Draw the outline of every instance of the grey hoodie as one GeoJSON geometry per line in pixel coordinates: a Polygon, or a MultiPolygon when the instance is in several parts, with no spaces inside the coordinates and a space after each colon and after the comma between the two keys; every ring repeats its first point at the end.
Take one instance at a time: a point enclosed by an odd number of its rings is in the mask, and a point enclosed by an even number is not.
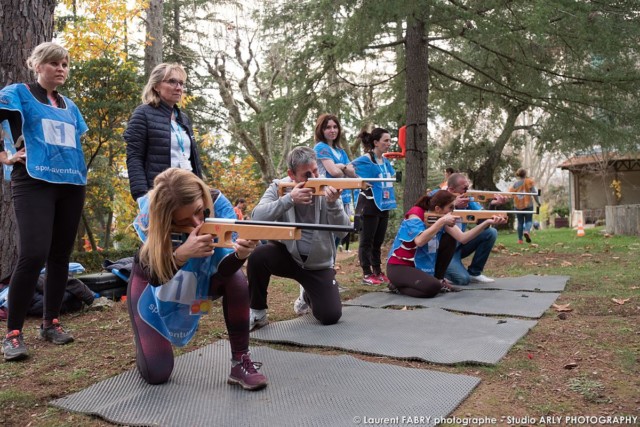
{"type": "MultiPolygon", "coordinates": [[[[309,270],[319,270],[333,267],[333,261],[335,257],[335,239],[344,237],[347,233],[322,231],[315,230],[313,234],[311,250],[306,261],[303,262],[297,248],[296,241],[292,240],[281,241],[287,248],[289,252],[298,265],[309,270]]],[[[279,180],[275,180],[270,184],[252,213],[252,219],[258,221],[296,222],[295,208],[290,193],[280,197],[278,193],[278,182],[293,182],[289,177],[279,180]]],[[[340,198],[332,203],[327,203],[325,196],[317,196],[315,207],[316,207],[315,224],[326,224],[346,226],[350,226],[350,220],[345,212],[340,198]]]]}

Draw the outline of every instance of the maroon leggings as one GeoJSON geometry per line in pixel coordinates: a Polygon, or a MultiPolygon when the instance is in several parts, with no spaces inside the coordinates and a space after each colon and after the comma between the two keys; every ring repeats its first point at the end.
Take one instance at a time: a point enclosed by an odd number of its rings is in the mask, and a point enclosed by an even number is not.
{"type": "Polygon", "coordinates": [[[456,241],[448,233],[444,233],[440,240],[436,260],[435,270],[433,276],[418,269],[413,266],[394,264],[387,264],[387,275],[390,281],[397,289],[400,294],[406,295],[419,298],[431,298],[437,295],[440,291],[442,287],[442,280],[456,249],[456,241]]]}
{"type": "MultiPolygon", "coordinates": [[[[172,344],[142,320],[137,309],[139,298],[148,284],[148,280],[139,264],[135,263],[133,267],[127,290],[127,302],[134,335],[134,339],[136,347],[136,362],[138,370],[145,381],[150,384],[158,384],[165,383],[169,378],[172,372],[174,363],[172,344]]],[[[214,275],[211,279],[209,293],[213,300],[222,297],[223,313],[228,332],[232,354],[232,358],[239,360],[242,354],[248,353],[249,335],[249,296],[247,279],[241,270],[237,270],[234,274],[224,277],[219,274],[214,275]]]]}

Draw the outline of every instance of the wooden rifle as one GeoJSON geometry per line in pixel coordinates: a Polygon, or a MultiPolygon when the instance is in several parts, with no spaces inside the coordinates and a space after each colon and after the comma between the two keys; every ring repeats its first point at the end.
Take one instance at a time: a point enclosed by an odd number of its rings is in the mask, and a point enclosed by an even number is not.
{"type": "MultiPolygon", "coordinates": [[[[324,194],[325,187],[330,186],[339,190],[344,189],[359,189],[364,190],[370,187],[372,182],[401,182],[400,176],[396,175],[398,179],[394,178],[308,178],[305,182],[303,188],[312,188],[313,192],[312,195],[317,196],[325,195],[324,194]]],[[[280,197],[285,194],[286,189],[295,187],[299,183],[293,182],[280,182],[278,185],[278,193],[280,197]]]]}
{"type": "MultiPolygon", "coordinates": [[[[237,238],[248,240],[297,240],[301,238],[302,234],[302,230],[315,230],[337,232],[350,232],[357,231],[351,226],[346,226],[323,224],[289,223],[283,222],[259,221],[249,221],[221,218],[206,218],[204,224],[199,231],[199,235],[209,234],[217,238],[217,242],[214,243],[213,247],[233,247],[233,233],[236,233],[237,238]]],[[[171,232],[180,233],[191,233],[194,227],[174,227],[171,232]]]]}
{"type": "Polygon", "coordinates": [[[537,193],[517,192],[506,192],[494,191],[472,190],[467,190],[466,192],[461,194],[455,193],[454,194],[464,197],[472,197],[474,201],[481,202],[486,202],[492,199],[496,198],[495,195],[501,195],[505,197],[525,196],[527,195],[533,197],[542,195],[539,189],[537,193]]]}
{"type": "MultiPolygon", "coordinates": [[[[460,223],[477,223],[483,220],[489,219],[496,215],[506,219],[507,213],[511,213],[512,211],[481,210],[455,210],[449,213],[460,218],[460,223]]],[[[439,214],[431,212],[425,212],[424,217],[424,222],[427,224],[433,224],[441,217],[445,216],[447,214],[439,214]]]]}
{"type": "MultiPolygon", "coordinates": [[[[507,214],[529,213],[534,214],[539,214],[539,206],[535,210],[530,211],[514,210],[462,210],[454,209],[451,214],[460,218],[460,222],[465,223],[478,223],[484,220],[492,218],[494,216],[499,216],[506,219],[507,214]]],[[[445,215],[429,212],[425,212],[424,222],[427,224],[433,224],[441,217],[445,215]]]]}

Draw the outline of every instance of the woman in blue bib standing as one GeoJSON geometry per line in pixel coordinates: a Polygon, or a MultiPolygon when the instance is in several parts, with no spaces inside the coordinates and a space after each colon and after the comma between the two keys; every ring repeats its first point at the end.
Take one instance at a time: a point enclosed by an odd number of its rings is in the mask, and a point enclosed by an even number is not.
{"type": "Polygon", "coordinates": [[[4,360],[20,360],[29,356],[22,331],[41,268],[46,267],[43,319],[39,335],[47,341],[60,345],[72,342],[74,338],[63,329],[58,319],[68,277],[69,262],[84,204],[87,172],[80,138],[88,129],[79,109],[71,100],[58,93],[56,89],[66,81],[69,73],[69,52],[55,43],[46,42],[36,46],[26,63],[36,76],[36,83],[10,85],[0,91],[0,121],[8,120],[13,144],[0,153],[0,162],[12,167],[11,184],[18,234],[18,260],[10,281],[7,324],[8,332],[3,341],[4,360]]]}
{"type": "Polygon", "coordinates": [[[132,198],[137,200],[152,188],[155,177],[164,170],[174,167],[191,171],[202,179],[202,168],[190,120],[178,106],[183,96],[186,82],[186,72],[180,64],[161,63],[153,69],[142,94],[142,104],[135,109],[130,118],[124,136],[126,143],[126,160],[132,198]]]}
{"type": "MultiPolygon", "coordinates": [[[[315,144],[314,149],[317,159],[319,175],[328,178],[353,178],[357,177],[354,167],[350,164],[350,160],[347,153],[341,146],[342,128],[338,119],[335,115],[325,113],[320,115],[317,120],[314,134],[315,144]]],[[[353,215],[352,202],[353,190],[343,190],[341,197],[346,214],[350,217],[353,215]]],[[[350,233],[341,240],[348,246],[348,242],[350,238],[350,233]]],[[[339,238],[337,244],[341,243],[339,238]]]]}
{"type": "MultiPolygon", "coordinates": [[[[389,217],[389,211],[396,208],[396,203],[393,182],[374,182],[371,187],[360,192],[356,208],[356,214],[360,214],[362,219],[362,227],[360,232],[358,253],[361,266],[363,270],[363,284],[372,285],[379,285],[389,283],[387,276],[381,270],[381,248],[386,233],[389,217]]],[[[364,178],[391,178],[395,176],[395,171],[390,162],[382,155],[389,150],[391,141],[390,134],[385,128],[375,128],[370,132],[362,131],[358,136],[366,153],[352,162],[358,176],[364,178]]]]}

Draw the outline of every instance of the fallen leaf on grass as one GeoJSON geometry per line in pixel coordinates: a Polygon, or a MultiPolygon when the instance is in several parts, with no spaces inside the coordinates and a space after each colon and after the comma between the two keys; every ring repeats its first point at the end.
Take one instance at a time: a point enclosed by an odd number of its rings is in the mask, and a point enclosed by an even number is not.
{"type": "Polygon", "coordinates": [[[585,253],[580,256],[582,257],[593,257],[593,254],[587,253],[585,253]]]}
{"type": "Polygon", "coordinates": [[[617,304],[622,305],[629,301],[631,299],[629,298],[624,299],[612,298],[612,301],[617,304]]]}
{"type": "Polygon", "coordinates": [[[635,290],[640,289],[640,287],[638,286],[634,286],[630,287],[631,290],[635,290]]]}
{"type": "Polygon", "coordinates": [[[570,370],[575,368],[578,367],[578,364],[574,362],[571,362],[564,365],[564,369],[570,370]]]}
{"type": "Polygon", "coordinates": [[[571,262],[567,261],[563,261],[561,264],[562,267],[568,267],[574,265],[571,262]]]}
{"type": "Polygon", "coordinates": [[[552,308],[553,308],[558,312],[569,312],[573,311],[573,309],[569,307],[570,303],[566,304],[554,304],[556,303],[552,304],[552,308]]]}
{"type": "Polygon", "coordinates": [[[530,246],[530,247],[534,248],[538,248],[539,246],[539,245],[535,243],[531,243],[530,246]]]}
{"type": "Polygon", "coordinates": [[[510,256],[522,256],[522,254],[520,253],[511,253],[510,256]]]}

